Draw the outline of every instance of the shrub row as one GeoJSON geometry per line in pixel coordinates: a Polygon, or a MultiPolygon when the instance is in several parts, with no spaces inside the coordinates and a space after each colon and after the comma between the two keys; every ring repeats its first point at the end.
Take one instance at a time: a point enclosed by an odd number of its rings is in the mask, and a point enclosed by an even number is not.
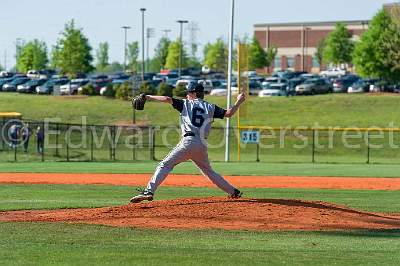
{"type": "MultiPolygon", "coordinates": [[[[155,95],[166,96],[173,97],[171,96],[182,97],[186,97],[186,89],[184,85],[179,85],[175,88],[163,82],[156,88],[149,83],[145,82],[140,85],[139,89],[139,93],[144,93],[150,95],[155,95]]],[[[103,96],[110,98],[115,98],[125,100],[129,100],[130,97],[132,97],[132,86],[128,83],[119,84],[115,85],[109,84],[106,87],[105,91],[103,92],[103,96]]],[[[87,84],[89,85],[84,86],[80,92],[80,94],[85,95],[93,96],[94,95],[99,95],[99,93],[92,84],[87,84]]]]}

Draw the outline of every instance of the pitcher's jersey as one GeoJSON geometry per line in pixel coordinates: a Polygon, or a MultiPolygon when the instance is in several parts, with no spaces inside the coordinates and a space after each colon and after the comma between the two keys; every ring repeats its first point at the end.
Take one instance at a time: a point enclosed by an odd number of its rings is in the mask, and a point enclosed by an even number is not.
{"type": "Polygon", "coordinates": [[[207,139],[212,123],[215,118],[223,119],[227,111],[215,105],[201,99],[190,100],[184,99],[178,99],[172,98],[172,104],[174,108],[180,112],[180,123],[182,134],[182,136],[189,133],[196,137],[200,137],[202,139],[207,139]]]}

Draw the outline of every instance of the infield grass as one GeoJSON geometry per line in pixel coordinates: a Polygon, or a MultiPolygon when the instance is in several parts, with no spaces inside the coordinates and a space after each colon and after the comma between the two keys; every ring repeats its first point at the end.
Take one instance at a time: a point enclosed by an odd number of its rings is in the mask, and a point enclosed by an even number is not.
{"type": "Polygon", "coordinates": [[[0,264],[5,265],[186,265],[344,265],[398,265],[400,261],[400,231],[365,231],[343,232],[268,232],[205,230],[204,231],[148,230],[88,225],[54,224],[38,223],[0,223],[0,229],[2,233],[0,240],[0,264]]]}
{"type": "MultiPolygon", "coordinates": [[[[400,177],[400,165],[362,164],[321,164],[299,163],[255,163],[247,162],[235,163],[215,162],[211,164],[215,170],[224,175],[250,175],[273,176],[322,176],[355,177],[400,177]]],[[[132,162],[128,163],[106,162],[42,162],[20,162],[16,163],[0,163],[0,172],[16,172],[39,173],[139,173],[145,173],[152,174],[157,165],[157,162],[132,162]]],[[[173,173],[178,174],[200,174],[199,170],[190,161],[176,166],[173,173]]]]}
{"type": "MultiPolygon", "coordinates": [[[[138,194],[134,187],[124,186],[84,185],[0,185],[0,210],[48,209],[98,207],[125,205],[132,196],[138,194]]],[[[301,189],[267,189],[261,188],[251,189],[243,189],[244,197],[249,198],[284,199],[298,199],[324,201],[348,206],[352,208],[375,212],[400,212],[400,193],[396,191],[341,190],[301,189]]],[[[157,191],[156,200],[195,197],[222,196],[226,195],[218,189],[211,188],[167,187],[162,187],[157,191]]]]}

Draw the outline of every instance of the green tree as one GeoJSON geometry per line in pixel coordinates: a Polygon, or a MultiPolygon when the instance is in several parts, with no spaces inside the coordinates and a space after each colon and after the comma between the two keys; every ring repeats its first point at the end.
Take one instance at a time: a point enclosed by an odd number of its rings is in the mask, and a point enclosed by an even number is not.
{"type": "Polygon", "coordinates": [[[186,97],[187,93],[186,88],[186,86],[182,84],[180,84],[174,88],[173,91],[173,95],[177,97],[186,97]]]}
{"type": "Polygon", "coordinates": [[[159,84],[158,89],[158,95],[165,96],[167,96],[172,97],[173,95],[173,87],[164,82],[163,82],[159,84]]]}
{"type": "Polygon", "coordinates": [[[137,41],[130,43],[128,43],[127,48],[127,55],[128,65],[128,69],[130,69],[134,72],[137,72],[138,70],[138,63],[139,49],[139,45],[137,41]]]}
{"type": "Polygon", "coordinates": [[[352,35],[350,31],[346,28],[345,24],[341,23],[337,23],[334,31],[329,34],[327,38],[325,51],[324,53],[324,57],[327,62],[337,65],[348,63],[352,63],[352,56],[354,48],[354,44],[351,39],[352,35]]]}
{"type": "Polygon", "coordinates": [[[187,67],[188,63],[188,60],[187,53],[184,46],[182,46],[181,42],[178,40],[174,42],[171,42],[168,48],[168,55],[167,55],[165,67],[168,69],[175,69],[179,68],[180,52],[181,46],[182,48],[182,67],[187,67]]]}
{"type": "Polygon", "coordinates": [[[22,47],[21,53],[18,58],[17,63],[17,70],[21,72],[26,72],[32,69],[38,70],[45,69],[47,65],[48,61],[47,52],[47,47],[45,43],[36,39],[29,42],[22,47]]]}
{"type": "Polygon", "coordinates": [[[206,45],[205,50],[206,54],[205,57],[204,64],[210,68],[210,69],[223,72],[226,72],[228,63],[227,61],[228,59],[228,48],[225,42],[220,38],[213,44],[210,44],[206,45]]]}
{"type": "Polygon", "coordinates": [[[355,47],[354,56],[354,62],[359,74],[365,77],[372,77],[390,80],[399,80],[400,76],[400,70],[398,67],[398,60],[396,63],[396,52],[398,57],[398,46],[395,45],[399,43],[399,36],[395,24],[389,14],[386,11],[382,10],[376,14],[369,25],[369,29],[362,35],[360,40],[355,47]]]}
{"type": "Polygon", "coordinates": [[[276,56],[278,52],[278,51],[277,47],[273,45],[274,46],[269,47],[266,52],[267,63],[266,66],[269,67],[271,66],[274,61],[276,56]]]}
{"type": "Polygon", "coordinates": [[[249,59],[249,70],[252,70],[264,68],[268,63],[267,59],[267,55],[265,51],[261,46],[257,38],[254,36],[251,43],[249,45],[248,53],[249,59]]]}
{"type": "Polygon", "coordinates": [[[387,56],[384,60],[384,65],[391,69],[388,75],[388,79],[394,81],[400,81],[400,6],[394,6],[391,11],[390,15],[392,19],[392,22],[384,36],[384,48],[387,52],[387,56]]]}
{"type": "Polygon", "coordinates": [[[106,42],[102,42],[104,43],[99,43],[99,46],[97,50],[96,51],[96,57],[97,61],[96,68],[98,71],[104,71],[104,70],[109,63],[108,64],[109,58],[109,44],[106,42]]]}
{"type": "Polygon", "coordinates": [[[324,55],[326,47],[326,38],[322,38],[319,43],[317,47],[317,50],[315,54],[316,57],[319,65],[322,66],[325,61],[324,60],[324,55]]]}
{"type": "Polygon", "coordinates": [[[151,62],[152,67],[155,71],[159,71],[164,68],[165,68],[166,63],[168,54],[169,46],[171,42],[167,37],[162,37],[159,41],[158,45],[157,46],[154,51],[155,51],[155,55],[154,56],[152,64],[151,62]]]}
{"type": "Polygon", "coordinates": [[[82,29],[77,28],[76,29],[74,19],[65,24],[64,30],[61,34],[61,38],[59,38],[56,45],[54,46],[52,56],[52,62],[53,66],[59,68],[62,74],[67,74],[71,76],[74,76],[79,73],[85,73],[89,72],[93,70],[92,62],[93,58],[91,54],[92,49],[90,45],[88,40],[83,33],[82,29]]]}
{"type": "Polygon", "coordinates": [[[120,63],[115,61],[113,62],[112,63],[107,65],[103,70],[104,73],[108,73],[119,72],[123,71],[123,65],[120,63]]]}

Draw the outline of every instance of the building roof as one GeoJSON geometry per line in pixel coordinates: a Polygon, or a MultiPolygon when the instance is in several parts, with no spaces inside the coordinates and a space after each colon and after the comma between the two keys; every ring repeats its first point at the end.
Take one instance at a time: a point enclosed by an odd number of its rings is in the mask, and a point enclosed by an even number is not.
{"type": "Polygon", "coordinates": [[[299,22],[279,23],[264,23],[256,24],[252,25],[256,28],[259,27],[283,27],[304,26],[334,26],[338,23],[343,23],[347,25],[362,25],[369,24],[370,20],[351,20],[349,21],[335,21],[315,22],[299,22]]]}

